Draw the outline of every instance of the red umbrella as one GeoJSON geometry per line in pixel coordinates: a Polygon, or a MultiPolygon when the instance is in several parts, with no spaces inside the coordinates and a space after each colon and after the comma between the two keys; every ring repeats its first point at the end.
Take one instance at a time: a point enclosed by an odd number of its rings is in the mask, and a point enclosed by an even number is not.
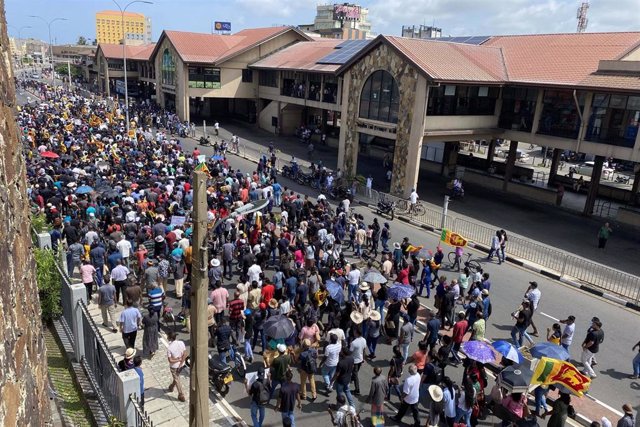
{"type": "Polygon", "coordinates": [[[51,151],[45,151],[40,154],[41,157],[46,158],[55,159],[59,158],[59,155],[51,151]]]}

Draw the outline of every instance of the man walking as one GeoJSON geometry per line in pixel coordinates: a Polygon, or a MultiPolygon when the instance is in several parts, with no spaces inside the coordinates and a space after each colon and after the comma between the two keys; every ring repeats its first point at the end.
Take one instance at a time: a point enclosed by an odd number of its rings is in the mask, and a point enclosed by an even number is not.
{"type": "Polygon", "coordinates": [[[281,386],[277,406],[281,412],[283,423],[284,424],[286,420],[290,420],[290,427],[295,427],[295,423],[294,410],[297,405],[298,410],[302,407],[299,393],[300,389],[299,385],[293,382],[292,383],[293,373],[288,369],[285,374],[284,381],[281,386]]]}
{"type": "Polygon", "coordinates": [[[598,236],[598,249],[605,250],[605,247],[608,240],[612,231],[608,222],[607,222],[599,229],[598,236]]]}
{"type": "Polygon", "coordinates": [[[168,333],[169,346],[167,348],[167,356],[170,367],[171,376],[173,380],[168,389],[169,392],[173,392],[174,388],[177,388],[178,392],[178,400],[182,402],[186,401],[183,391],[182,385],[179,376],[181,370],[185,363],[186,357],[186,349],[185,345],[182,341],[177,339],[177,335],[173,330],[168,333]]]}
{"type": "Polygon", "coordinates": [[[372,421],[375,419],[381,422],[383,415],[383,407],[388,391],[388,379],[382,375],[382,369],[379,367],[374,367],[374,376],[371,382],[369,394],[366,401],[371,404],[371,411],[372,425],[378,425],[372,421]]]}
{"type": "Polygon", "coordinates": [[[347,400],[351,406],[355,406],[354,403],[353,397],[349,388],[354,369],[354,359],[351,354],[351,351],[344,347],[340,353],[340,358],[334,375],[332,380],[335,384],[336,391],[338,395],[345,395],[347,400]]]}
{"type": "Polygon", "coordinates": [[[124,293],[127,283],[127,278],[129,273],[129,269],[123,265],[122,260],[120,258],[116,260],[116,266],[112,269],[110,274],[116,290],[116,307],[122,293],[122,303],[124,306],[125,297],[124,293]]]}
{"type": "Polygon", "coordinates": [[[135,348],[135,344],[137,332],[141,325],[142,316],[138,308],[134,307],[132,301],[127,301],[125,310],[121,312],[119,320],[120,331],[122,334],[125,348],[135,348]]]}
{"type": "Polygon", "coordinates": [[[115,298],[116,290],[114,285],[109,280],[106,283],[98,288],[98,304],[100,308],[103,321],[102,325],[110,329],[114,333],[118,332],[115,326],[116,323],[115,310],[115,298]]]}
{"type": "Polygon", "coordinates": [[[362,334],[358,328],[353,330],[354,338],[350,345],[350,348],[349,348],[354,360],[354,365],[353,369],[352,378],[354,385],[354,390],[353,394],[360,395],[359,371],[364,361],[364,350],[366,346],[366,339],[362,337],[362,334]]]}
{"type": "Polygon", "coordinates": [[[541,293],[538,287],[537,282],[532,281],[526,291],[524,296],[530,303],[531,315],[530,324],[533,329],[532,335],[538,337],[538,331],[536,326],[533,320],[533,315],[536,311],[541,297],[541,293]]]}
{"type": "Polygon", "coordinates": [[[402,392],[402,401],[398,413],[392,419],[399,424],[409,408],[412,413],[414,421],[414,427],[419,427],[420,425],[419,414],[417,406],[419,399],[420,374],[418,374],[416,364],[410,364],[408,368],[409,376],[405,379],[402,392]]]}
{"type": "Polygon", "coordinates": [[[265,407],[268,403],[268,399],[270,391],[269,381],[265,377],[265,371],[263,366],[258,366],[257,379],[250,385],[245,378],[245,387],[248,395],[251,396],[251,416],[254,427],[262,427],[265,416],[265,407]]]}
{"type": "Polygon", "coordinates": [[[414,325],[410,321],[409,317],[406,313],[402,313],[402,318],[404,323],[400,330],[400,334],[398,340],[398,344],[402,350],[402,351],[404,361],[405,363],[408,357],[409,347],[413,339],[414,331],[414,325]]]}
{"type": "Polygon", "coordinates": [[[527,299],[522,303],[522,307],[517,314],[511,315],[516,319],[516,323],[513,327],[511,331],[511,336],[514,344],[518,347],[522,347],[523,343],[523,337],[527,339],[533,345],[533,341],[527,332],[527,329],[530,323],[531,316],[530,303],[527,299]],[[516,338],[516,334],[519,334],[518,338],[516,338]]]}
{"type": "Polygon", "coordinates": [[[575,316],[571,315],[565,320],[560,320],[560,323],[565,324],[564,330],[563,330],[561,338],[561,345],[565,350],[569,351],[569,347],[572,343],[573,338],[575,331],[575,316]]]}
{"type": "Polygon", "coordinates": [[[593,363],[593,359],[599,351],[599,345],[604,341],[604,332],[602,329],[602,324],[599,320],[592,322],[592,326],[589,331],[582,345],[583,351],[581,357],[581,361],[584,367],[583,374],[592,378],[598,378],[592,367],[593,363]]]}

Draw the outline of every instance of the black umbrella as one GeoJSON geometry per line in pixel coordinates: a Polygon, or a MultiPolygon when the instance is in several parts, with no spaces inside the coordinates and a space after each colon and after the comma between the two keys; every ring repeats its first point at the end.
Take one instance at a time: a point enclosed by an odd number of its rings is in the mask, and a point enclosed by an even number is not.
{"type": "Polygon", "coordinates": [[[532,370],[522,365],[517,366],[510,366],[501,371],[499,375],[501,386],[507,389],[511,392],[526,392],[530,384],[533,374],[532,370]]]}
{"type": "Polygon", "coordinates": [[[272,338],[277,339],[284,339],[289,337],[293,333],[295,329],[294,325],[289,318],[284,315],[275,315],[268,318],[264,323],[263,327],[265,335],[272,338]]]}

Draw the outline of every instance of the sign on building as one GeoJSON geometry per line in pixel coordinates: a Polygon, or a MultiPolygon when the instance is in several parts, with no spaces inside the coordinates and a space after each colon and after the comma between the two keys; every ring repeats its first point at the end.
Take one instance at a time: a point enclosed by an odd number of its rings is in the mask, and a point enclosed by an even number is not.
{"type": "Polygon", "coordinates": [[[361,6],[345,3],[343,4],[334,4],[333,19],[340,21],[359,21],[361,17],[361,6]]]}
{"type": "Polygon", "coordinates": [[[228,22],[215,21],[214,24],[214,30],[217,31],[226,32],[230,32],[231,30],[231,24],[232,23],[228,22]]]}

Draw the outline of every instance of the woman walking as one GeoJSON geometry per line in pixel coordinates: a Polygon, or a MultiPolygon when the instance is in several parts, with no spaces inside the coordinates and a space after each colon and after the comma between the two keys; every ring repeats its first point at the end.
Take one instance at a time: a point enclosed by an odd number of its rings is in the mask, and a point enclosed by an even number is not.
{"type": "Polygon", "coordinates": [[[143,354],[153,358],[153,357],[158,349],[159,331],[159,319],[157,314],[150,309],[143,318],[142,323],[144,327],[143,332],[143,354]]]}

